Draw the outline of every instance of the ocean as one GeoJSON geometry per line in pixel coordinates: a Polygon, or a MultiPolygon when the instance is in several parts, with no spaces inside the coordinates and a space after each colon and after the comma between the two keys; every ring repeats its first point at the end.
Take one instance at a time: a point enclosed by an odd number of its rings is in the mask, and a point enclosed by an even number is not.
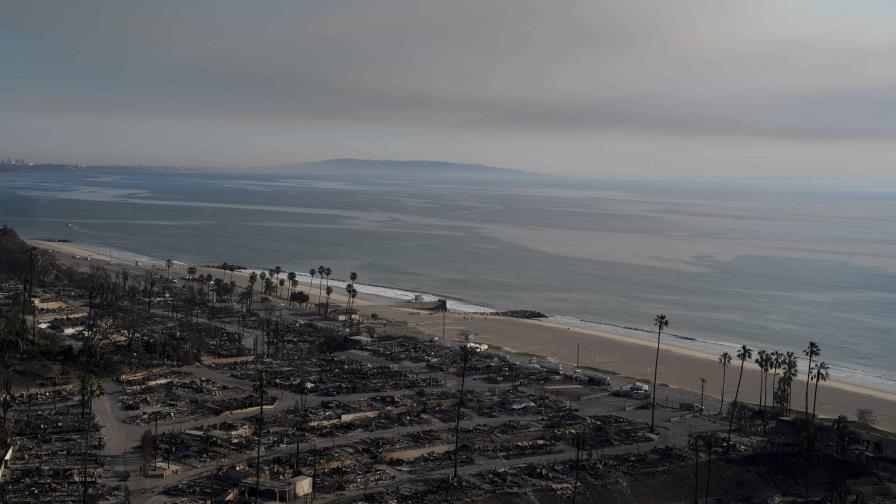
{"type": "Polygon", "coordinates": [[[65,239],[134,260],[161,261],[169,257],[186,264],[233,263],[263,269],[278,266],[301,273],[322,264],[331,267],[337,280],[358,271],[361,293],[407,298],[417,293],[450,298],[449,308],[464,311],[527,309],[543,311],[561,323],[607,330],[638,338],[649,338],[653,317],[660,312],[671,318],[670,343],[718,353],[745,344],[754,348],[801,351],[810,339],[820,344],[823,358],[834,366],[834,378],[893,392],[896,380],[896,183],[835,180],[765,179],[680,179],[660,181],[502,178],[488,181],[449,177],[329,176],[187,173],[66,173],[36,172],[0,173],[0,221],[27,237],[65,239]]]}

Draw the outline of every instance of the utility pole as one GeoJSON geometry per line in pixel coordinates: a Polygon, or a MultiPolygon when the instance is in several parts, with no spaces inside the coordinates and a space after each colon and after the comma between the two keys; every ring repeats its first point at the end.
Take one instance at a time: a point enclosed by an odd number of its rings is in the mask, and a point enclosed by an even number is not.
{"type": "Polygon", "coordinates": [[[463,395],[465,383],[465,373],[468,357],[468,351],[467,347],[463,346],[461,347],[462,359],[462,369],[460,393],[458,398],[456,418],[455,433],[454,471],[453,476],[454,481],[456,481],[458,476],[458,464],[459,442],[459,424],[461,416],[461,408],[463,400],[463,395]]]}
{"type": "Polygon", "coordinates": [[[299,474],[299,445],[300,447],[299,438],[299,403],[296,401],[295,410],[296,434],[296,462],[295,475],[298,476],[299,474]]]}
{"type": "Polygon", "coordinates": [[[260,467],[264,422],[263,418],[264,404],[264,392],[266,385],[266,376],[263,368],[259,368],[258,375],[259,410],[259,418],[258,441],[256,467],[256,478],[254,502],[257,504],[259,500],[260,488],[260,477],[261,465],[260,467]]]}

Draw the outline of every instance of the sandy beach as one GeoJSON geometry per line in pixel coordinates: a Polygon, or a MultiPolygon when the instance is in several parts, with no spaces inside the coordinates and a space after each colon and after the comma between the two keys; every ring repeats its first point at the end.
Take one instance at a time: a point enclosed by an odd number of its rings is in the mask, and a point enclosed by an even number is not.
{"type": "MultiPolygon", "coordinates": [[[[604,332],[564,326],[539,321],[449,312],[446,317],[445,337],[461,341],[466,333],[477,333],[479,341],[511,352],[544,357],[569,366],[575,365],[578,345],[580,365],[618,375],[649,381],[653,374],[655,343],[604,332]]],[[[829,380],[819,386],[817,413],[828,418],[840,415],[855,416],[857,408],[872,408],[878,419],[876,427],[896,433],[896,392],[881,391],[829,380]]],[[[700,392],[700,377],[706,380],[706,395],[718,398],[721,394],[722,370],[717,356],[665,344],[660,355],[658,380],[661,394],[663,385],[700,392]]],[[[442,315],[417,309],[409,304],[396,304],[384,299],[361,295],[356,301],[356,307],[367,316],[374,313],[383,318],[407,322],[408,327],[427,337],[440,337],[442,333],[442,315]]],[[[69,243],[28,240],[33,245],[57,252],[63,257],[74,255],[89,256],[99,261],[134,266],[134,262],[127,262],[81,249],[69,243]]],[[[748,362],[744,368],[739,400],[756,404],[759,399],[760,373],[754,364],[748,362]]],[[[728,369],[725,391],[726,402],[733,398],[740,364],[736,359],[728,369]]],[[[801,378],[794,383],[793,405],[795,410],[802,411],[805,391],[805,369],[801,369],[801,378]]],[[[240,286],[246,286],[248,274],[236,272],[232,279],[240,286]]],[[[222,270],[199,268],[199,272],[222,276],[222,270]]],[[[341,304],[345,298],[344,293],[337,291],[331,299],[341,304]]],[[[180,276],[187,266],[177,264],[174,269],[180,276]]],[[[299,289],[307,290],[309,284],[301,281],[299,289]]],[[[156,269],[164,271],[163,265],[156,265],[156,269]]],[[[140,263],[141,268],[153,266],[140,263]]]]}

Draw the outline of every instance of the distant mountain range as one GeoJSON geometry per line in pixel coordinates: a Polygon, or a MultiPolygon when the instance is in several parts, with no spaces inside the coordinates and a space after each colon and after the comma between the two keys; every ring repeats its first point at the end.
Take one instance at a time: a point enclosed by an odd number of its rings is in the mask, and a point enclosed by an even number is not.
{"type": "Polygon", "coordinates": [[[21,165],[0,163],[0,171],[15,172],[40,171],[91,172],[123,173],[132,172],[205,172],[220,171],[226,173],[323,176],[403,177],[414,178],[444,178],[459,177],[479,179],[520,178],[541,178],[545,175],[517,170],[477,164],[467,164],[428,160],[408,161],[339,158],[326,160],[264,167],[232,168],[194,167],[104,165],[97,166],[55,164],[21,165]]]}
{"type": "Polygon", "coordinates": [[[399,161],[393,160],[375,160],[343,158],[325,160],[260,168],[261,172],[274,172],[279,174],[294,173],[322,175],[340,175],[344,174],[363,175],[387,174],[394,175],[421,175],[436,176],[453,175],[476,176],[527,176],[536,174],[519,170],[476,164],[465,164],[440,161],[422,160],[399,161]]]}

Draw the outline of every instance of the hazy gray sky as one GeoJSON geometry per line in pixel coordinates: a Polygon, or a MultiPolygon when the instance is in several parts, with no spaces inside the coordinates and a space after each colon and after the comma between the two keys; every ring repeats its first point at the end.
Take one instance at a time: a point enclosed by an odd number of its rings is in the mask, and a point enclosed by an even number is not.
{"type": "Polygon", "coordinates": [[[601,176],[768,175],[896,176],[896,2],[852,0],[565,1],[493,0],[392,1],[109,1],[45,2],[0,0],[0,157],[23,157],[39,161],[101,163],[253,166],[340,157],[442,160],[483,163],[542,172],[601,176]]]}

